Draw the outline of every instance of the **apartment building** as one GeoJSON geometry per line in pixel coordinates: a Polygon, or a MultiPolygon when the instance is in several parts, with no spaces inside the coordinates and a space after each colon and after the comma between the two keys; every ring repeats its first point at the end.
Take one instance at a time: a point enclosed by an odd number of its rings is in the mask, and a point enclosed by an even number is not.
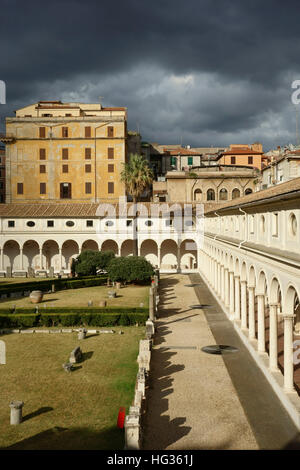
{"type": "Polygon", "coordinates": [[[39,101],[39,102],[17,110],[16,117],[6,117],[6,134],[0,138],[6,145],[6,203],[42,202],[56,202],[117,202],[120,196],[125,196],[125,186],[120,180],[120,175],[126,154],[127,118],[126,108],[102,107],[100,103],[85,104],[81,103],[64,103],[60,101],[39,101]]]}

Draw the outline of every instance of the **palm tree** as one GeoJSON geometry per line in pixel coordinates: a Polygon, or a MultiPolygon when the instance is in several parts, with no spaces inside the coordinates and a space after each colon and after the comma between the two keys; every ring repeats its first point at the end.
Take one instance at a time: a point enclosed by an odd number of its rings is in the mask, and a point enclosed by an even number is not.
{"type": "Polygon", "coordinates": [[[153,180],[153,173],[147,162],[143,156],[138,154],[130,154],[128,162],[124,164],[124,168],[121,172],[121,181],[125,183],[125,187],[128,194],[132,196],[134,205],[133,209],[133,213],[135,214],[133,221],[133,241],[133,255],[136,256],[138,252],[137,229],[137,208],[136,204],[138,200],[146,189],[150,186],[153,180]]]}

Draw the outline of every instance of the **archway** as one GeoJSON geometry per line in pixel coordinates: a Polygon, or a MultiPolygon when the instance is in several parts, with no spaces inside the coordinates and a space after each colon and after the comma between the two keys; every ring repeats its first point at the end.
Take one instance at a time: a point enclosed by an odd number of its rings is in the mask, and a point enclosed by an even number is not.
{"type": "MultiPolygon", "coordinates": [[[[108,239],[110,240],[106,240],[102,243],[101,250],[102,251],[113,251],[117,256],[119,253],[119,248],[117,242],[114,240],[108,239]]],[[[122,256],[124,256],[123,254],[122,256]]]]}
{"type": "Polygon", "coordinates": [[[180,246],[180,260],[179,265],[181,269],[193,269],[197,268],[197,245],[195,241],[191,239],[183,240],[180,246]]]}
{"type": "Polygon", "coordinates": [[[97,242],[93,240],[90,239],[83,242],[81,249],[81,251],[91,250],[94,251],[99,251],[99,247],[97,242]]]}
{"type": "Polygon", "coordinates": [[[62,269],[67,269],[67,270],[71,268],[72,258],[76,258],[79,254],[79,247],[77,242],[73,240],[68,240],[63,243],[62,248],[62,262],[63,264],[62,269]]]}
{"type": "Polygon", "coordinates": [[[158,253],[158,249],[157,244],[154,240],[148,239],[142,242],[140,249],[140,255],[144,257],[155,267],[159,267],[158,253]]]}
{"type": "Polygon", "coordinates": [[[219,192],[219,200],[222,201],[227,200],[228,198],[228,192],[226,188],[222,188],[219,192]]]}
{"type": "Polygon", "coordinates": [[[55,271],[59,271],[61,268],[61,262],[59,254],[59,247],[57,242],[53,240],[48,240],[44,242],[42,249],[42,265],[39,269],[48,269],[51,267],[53,267],[55,271]]]}
{"type": "Polygon", "coordinates": [[[202,190],[199,188],[197,188],[194,192],[194,201],[198,201],[198,202],[202,201],[202,190]]]}
{"type": "Polygon", "coordinates": [[[31,268],[35,270],[40,268],[40,251],[39,244],[34,240],[29,240],[24,243],[23,247],[24,267],[25,270],[28,270],[28,268],[31,268]]]}
{"type": "Polygon", "coordinates": [[[178,265],[177,255],[178,253],[177,243],[173,240],[169,239],[167,239],[162,242],[161,247],[161,268],[164,269],[177,269],[178,265]]]}
{"type": "Polygon", "coordinates": [[[232,191],[232,199],[239,198],[240,196],[240,190],[238,188],[234,188],[232,191]]]}
{"type": "Polygon", "coordinates": [[[132,239],[128,239],[123,242],[121,246],[121,256],[129,256],[133,255],[134,249],[134,242],[132,239]]]}
{"type": "Polygon", "coordinates": [[[8,240],[4,245],[3,250],[4,262],[4,266],[7,267],[11,267],[12,272],[13,271],[21,268],[20,251],[20,247],[18,243],[14,240],[8,240]]]}

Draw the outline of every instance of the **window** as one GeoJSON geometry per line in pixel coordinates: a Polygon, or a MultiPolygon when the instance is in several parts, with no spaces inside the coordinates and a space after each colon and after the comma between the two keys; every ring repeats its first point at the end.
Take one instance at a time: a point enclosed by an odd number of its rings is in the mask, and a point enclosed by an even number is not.
{"type": "Polygon", "coordinates": [[[92,190],[92,187],[91,182],[86,182],[85,185],[85,194],[91,194],[92,190]]]}
{"type": "Polygon", "coordinates": [[[114,159],[114,148],[110,147],[108,147],[108,159],[114,159]]]}
{"type": "Polygon", "coordinates": [[[34,227],[35,226],[35,222],[33,221],[28,221],[26,225],[29,227],[34,227]]]}
{"type": "Polygon", "coordinates": [[[85,138],[90,138],[91,136],[91,127],[89,126],[87,127],[85,127],[85,138]]]}
{"type": "Polygon", "coordinates": [[[62,127],[62,136],[63,138],[67,138],[68,136],[68,127],[62,127]]]}
{"type": "Polygon", "coordinates": [[[62,172],[64,173],[68,173],[68,165],[62,165],[62,172]]]}
{"type": "Polygon", "coordinates": [[[231,156],[231,164],[236,164],[236,157],[235,156],[231,156]]]}
{"type": "Polygon", "coordinates": [[[289,229],[292,236],[296,236],[297,234],[297,219],[294,213],[291,213],[289,219],[289,229]]]}
{"type": "Polygon", "coordinates": [[[86,222],[86,226],[89,227],[93,227],[93,220],[87,220],[86,222]]]}
{"type": "Polygon", "coordinates": [[[113,226],[114,224],[114,222],[110,220],[109,220],[105,222],[105,226],[113,226]]]}
{"type": "Polygon", "coordinates": [[[147,220],[146,222],[145,220],[145,225],[148,226],[148,227],[153,225],[153,222],[151,220],[147,220]]]}
{"type": "Polygon", "coordinates": [[[219,195],[219,199],[222,200],[227,200],[228,198],[228,193],[226,189],[224,188],[223,187],[220,191],[219,195]]]}
{"type": "Polygon", "coordinates": [[[108,126],[107,131],[107,136],[112,138],[113,136],[114,138],[114,127],[112,126],[108,126]]]}
{"type": "Polygon", "coordinates": [[[248,164],[253,164],[253,157],[252,156],[248,156],[248,164]]]}
{"type": "Polygon", "coordinates": [[[40,183],[40,194],[46,194],[46,183],[42,182],[44,183],[40,183]]]}
{"type": "Polygon", "coordinates": [[[250,233],[254,233],[254,223],[255,219],[254,215],[250,215],[250,221],[249,219],[250,225],[250,233]]]}
{"type": "Polygon", "coordinates": [[[45,138],[46,136],[46,128],[44,127],[39,127],[39,138],[45,138]]]}
{"type": "Polygon", "coordinates": [[[260,229],[261,233],[264,233],[266,230],[266,220],[264,215],[261,215],[260,218],[260,229]]]}
{"type": "Polygon", "coordinates": [[[114,194],[114,183],[112,182],[108,182],[108,194],[114,194]]]}
{"type": "Polygon", "coordinates": [[[114,164],[108,164],[108,172],[114,172],[114,164]]]}
{"type": "Polygon", "coordinates": [[[71,183],[61,183],[60,186],[60,198],[63,199],[63,198],[70,199],[71,197],[71,183]]]}
{"type": "Polygon", "coordinates": [[[166,220],[165,222],[165,226],[168,227],[174,226],[173,225],[173,219],[169,219],[171,220],[166,220]]]}
{"type": "Polygon", "coordinates": [[[66,226],[71,227],[73,227],[75,225],[74,221],[67,221],[66,224],[66,226]]]}
{"type": "Polygon", "coordinates": [[[46,160],[46,149],[44,148],[40,148],[39,151],[39,159],[42,160],[46,160]]]}
{"type": "Polygon", "coordinates": [[[40,173],[46,173],[46,166],[44,165],[40,165],[39,169],[40,167],[40,173]]]}
{"type": "Polygon", "coordinates": [[[8,227],[11,228],[15,227],[15,221],[11,220],[9,220],[8,223],[8,227]]]}
{"type": "Polygon", "coordinates": [[[3,189],[4,185],[3,187],[3,182],[0,182],[0,189],[3,189]]]}
{"type": "Polygon", "coordinates": [[[193,165],[193,157],[188,157],[188,163],[189,167],[191,165],[193,165]]]}
{"type": "Polygon", "coordinates": [[[62,151],[62,158],[63,160],[67,160],[69,155],[68,154],[68,148],[63,148],[62,151]]]}
{"type": "Polygon", "coordinates": [[[17,183],[17,194],[23,194],[24,189],[23,187],[23,183],[17,183]]]}
{"type": "Polygon", "coordinates": [[[48,220],[47,223],[47,227],[54,227],[54,221],[52,220],[48,220]]]}
{"type": "Polygon", "coordinates": [[[247,188],[245,191],[245,195],[248,195],[252,193],[252,189],[251,188],[247,188]]]}
{"type": "Polygon", "coordinates": [[[202,193],[201,189],[197,188],[194,193],[194,201],[201,201],[202,199],[202,193]]]}
{"type": "Polygon", "coordinates": [[[91,148],[85,148],[85,159],[91,159],[91,148]]]}
{"type": "Polygon", "coordinates": [[[208,189],[207,194],[207,201],[215,200],[215,191],[212,189],[208,189]]]}
{"type": "Polygon", "coordinates": [[[176,166],[177,164],[177,158],[175,157],[171,157],[170,162],[171,166],[176,166]]]}
{"type": "Polygon", "coordinates": [[[126,220],[126,225],[127,227],[132,226],[132,220],[126,220]]]}
{"type": "Polygon", "coordinates": [[[234,188],[236,189],[233,189],[232,194],[232,199],[239,198],[240,196],[240,190],[238,188],[234,188]]]}
{"type": "Polygon", "coordinates": [[[85,173],[91,173],[91,165],[90,164],[86,164],[85,167],[85,173]]]}
{"type": "Polygon", "coordinates": [[[278,213],[273,213],[272,216],[272,236],[277,237],[278,235],[278,213]]]}

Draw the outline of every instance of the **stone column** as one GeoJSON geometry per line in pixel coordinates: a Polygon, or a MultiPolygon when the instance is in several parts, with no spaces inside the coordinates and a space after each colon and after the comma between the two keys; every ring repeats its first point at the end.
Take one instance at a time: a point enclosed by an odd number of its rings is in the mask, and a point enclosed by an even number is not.
{"type": "Polygon", "coordinates": [[[23,259],[23,248],[20,248],[20,270],[21,270],[25,269],[23,268],[24,264],[23,259]]]}
{"type": "Polygon", "coordinates": [[[222,292],[221,287],[221,265],[222,264],[218,263],[218,295],[221,296],[221,290],[222,292]]]}
{"type": "Polygon", "coordinates": [[[228,307],[229,305],[229,272],[228,268],[225,268],[224,273],[225,271],[225,306],[228,307]]]}
{"type": "Polygon", "coordinates": [[[221,265],[221,299],[224,304],[225,301],[225,280],[224,265],[221,265]]]}
{"type": "Polygon", "coordinates": [[[180,242],[178,239],[178,244],[179,244],[177,248],[177,270],[180,270],[180,265],[181,267],[180,260],[180,242]]]}
{"type": "Polygon", "coordinates": [[[4,249],[2,248],[0,248],[0,270],[2,270],[3,272],[4,268],[4,249]]]}
{"type": "Polygon", "coordinates": [[[259,294],[257,295],[258,303],[258,352],[265,352],[265,298],[264,294],[259,294]]]}
{"type": "Polygon", "coordinates": [[[217,262],[215,259],[214,264],[214,289],[217,294],[218,284],[218,271],[217,262]]]}
{"type": "Polygon", "coordinates": [[[63,270],[62,269],[62,247],[59,247],[59,271],[63,270]]]}
{"type": "Polygon", "coordinates": [[[248,291],[249,297],[248,295],[249,301],[249,339],[251,340],[255,339],[255,296],[254,289],[256,289],[252,286],[249,286],[248,291]]]}
{"type": "Polygon", "coordinates": [[[236,320],[240,320],[241,313],[240,310],[240,277],[238,276],[234,276],[235,285],[234,289],[235,295],[235,306],[234,319],[236,320]]]}
{"type": "Polygon", "coordinates": [[[13,425],[17,425],[21,423],[22,421],[22,408],[24,404],[24,402],[23,401],[15,400],[9,404],[11,410],[10,419],[10,424],[13,425]]]}
{"type": "Polygon", "coordinates": [[[42,269],[43,264],[42,249],[42,248],[39,249],[40,263],[40,269],[42,269]]]}
{"type": "Polygon", "coordinates": [[[284,322],[284,388],[286,392],[290,392],[294,391],[294,380],[293,375],[294,375],[293,352],[293,319],[295,315],[291,314],[283,314],[284,322]]]}
{"type": "Polygon", "coordinates": [[[232,318],[233,320],[234,314],[234,278],[234,274],[235,273],[231,272],[229,274],[229,309],[230,315],[232,318]]]}
{"type": "Polygon", "coordinates": [[[247,330],[247,294],[246,296],[247,290],[247,281],[244,280],[240,282],[241,286],[241,328],[245,330],[246,328],[247,330]]]}
{"type": "Polygon", "coordinates": [[[158,249],[158,269],[160,269],[161,265],[161,248],[159,244],[158,249]]]}
{"type": "Polygon", "coordinates": [[[269,367],[271,371],[278,371],[278,350],[277,343],[278,339],[277,318],[277,311],[278,303],[270,303],[269,320],[269,367]]]}

